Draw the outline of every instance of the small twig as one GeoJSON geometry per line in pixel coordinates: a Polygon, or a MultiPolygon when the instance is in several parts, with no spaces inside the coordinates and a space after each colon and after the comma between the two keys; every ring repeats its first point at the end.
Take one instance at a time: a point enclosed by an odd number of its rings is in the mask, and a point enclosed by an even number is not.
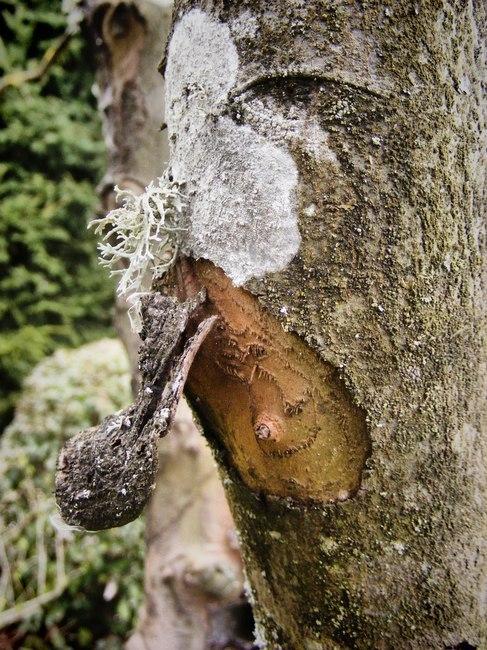
{"type": "Polygon", "coordinates": [[[55,589],[44,593],[34,598],[19,605],[13,607],[0,613],[0,629],[1,629],[25,619],[31,616],[39,610],[43,606],[59,597],[67,586],[67,579],[64,582],[57,585],[55,589]]]}
{"type": "Polygon", "coordinates": [[[3,596],[7,602],[14,602],[14,595],[13,591],[10,566],[2,535],[0,535],[0,564],[1,568],[0,589],[0,596],[3,596]]]}
{"type": "Polygon", "coordinates": [[[17,540],[24,529],[25,529],[36,516],[36,511],[30,511],[15,525],[9,525],[5,530],[5,534],[3,535],[4,541],[7,545],[12,540],[17,540]]]}
{"type": "Polygon", "coordinates": [[[56,530],[55,539],[56,570],[56,588],[58,588],[67,581],[65,569],[65,553],[63,537],[56,530]]]}
{"type": "Polygon", "coordinates": [[[44,592],[46,588],[47,564],[47,555],[45,545],[45,538],[44,534],[45,522],[45,518],[43,514],[41,514],[37,517],[36,524],[36,537],[37,559],[37,592],[40,594],[44,592]]]}
{"type": "Polygon", "coordinates": [[[31,70],[17,70],[9,73],[0,79],[0,95],[9,87],[18,87],[25,83],[38,80],[44,76],[57,59],[73,35],[71,31],[66,31],[56,42],[47,49],[38,65],[31,70]]]}

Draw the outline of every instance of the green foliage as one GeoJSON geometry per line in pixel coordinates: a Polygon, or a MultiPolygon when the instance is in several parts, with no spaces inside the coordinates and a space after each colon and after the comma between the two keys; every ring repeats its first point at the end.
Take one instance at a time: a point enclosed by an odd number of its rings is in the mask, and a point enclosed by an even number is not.
{"type": "MultiPolygon", "coordinates": [[[[0,300],[0,427],[10,419],[15,397],[23,379],[35,363],[60,345],[76,346],[107,333],[111,320],[112,284],[97,266],[95,237],[86,228],[96,205],[95,186],[104,167],[104,149],[99,120],[91,90],[93,80],[85,39],[74,34],[57,60],[40,80],[8,88],[0,97],[0,300]]],[[[62,12],[60,0],[32,0],[28,3],[0,0],[0,73],[5,75],[14,71],[35,69],[45,51],[59,39],[66,27],[66,18],[62,12]]]]}
{"type": "Polygon", "coordinates": [[[5,432],[0,444],[0,541],[8,559],[9,571],[0,551],[0,623],[3,610],[17,606],[24,607],[39,595],[58,588],[59,595],[32,614],[27,613],[15,626],[15,633],[21,636],[21,648],[122,648],[122,642],[132,627],[142,596],[143,572],[143,523],[140,519],[120,529],[91,534],[68,529],[58,521],[57,509],[52,497],[54,472],[58,450],[63,441],[81,429],[97,424],[104,417],[130,403],[130,375],[128,361],[120,343],[116,340],[104,339],[75,350],[59,350],[39,364],[27,379],[12,422],[5,432]]]}

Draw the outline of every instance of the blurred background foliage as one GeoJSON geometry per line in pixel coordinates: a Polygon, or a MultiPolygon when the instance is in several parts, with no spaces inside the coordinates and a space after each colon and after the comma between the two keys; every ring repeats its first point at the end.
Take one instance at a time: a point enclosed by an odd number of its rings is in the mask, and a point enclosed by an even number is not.
{"type": "Polygon", "coordinates": [[[52,494],[54,471],[58,450],[63,441],[81,429],[97,424],[102,418],[124,407],[131,401],[129,364],[122,344],[117,340],[103,339],[74,350],[59,350],[38,364],[26,381],[13,420],[0,440],[0,492],[2,503],[0,518],[0,629],[0,647],[47,648],[82,648],[113,649],[123,647],[123,641],[133,626],[137,610],[141,603],[143,584],[144,524],[141,518],[124,527],[94,534],[70,530],[60,521],[52,494]]]}
{"type": "MultiPolygon", "coordinates": [[[[76,346],[104,335],[109,331],[113,300],[111,283],[97,265],[95,238],[86,226],[96,207],[96,185],[105,166],[104,148],[99,119],[92,91],[93,77],[86,40],[78,33],[64,40],[55,61],[40,78],[4,87],[0,95],[0,336],[0,431],[12,417],[15,400],[23,379],[38,361],[61,345],[76,346]]],[[[27,3],[14,0],[0,0],[0,75],[4,81],[21,71],[35,71],[46,52],[58,45],[66,31],[68,16],[63,13],[60,0],[31,0],[27,3]]]]}
{"type": "Polygon", "coordinates": [[[97,208],[96,186],[106,166],[99,116],[91,89],[94,81],[87,42],[80,33],[67,34],[67,26],[76,14],[76,0],[63,0],[70,13],[63,12],[61,0],[0,0],[0,435],[0,489],[0,649],[15,648],[84,648],[119,649],[133,626],[143,590],[143,522],[139,520],[123,528],[94,535],[68,530],[59,522],[53,498],[53,473],[58,450],[64,439],[130,402],[128,362],[119,342],[102,338],[112,332],[113,285],[97,264],[95,236],[85,228],[97,208]],[[47,69],[38,76],[39,65],[51,51],[56,53],[47,69]]]}

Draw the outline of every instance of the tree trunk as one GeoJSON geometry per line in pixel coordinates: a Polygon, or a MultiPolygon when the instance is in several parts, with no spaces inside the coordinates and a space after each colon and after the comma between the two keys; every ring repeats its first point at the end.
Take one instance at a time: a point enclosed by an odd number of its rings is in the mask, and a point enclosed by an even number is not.
{"type": "Polygon", "coordinates": [[[485,293],[486,121],[486,6],[481,0],[465,2],[391,0],[387,2],[256,0],[239,3],[179,0],[165,64],[167,116],[173,176],[187,185],[190,224],[185,253],[194,259],[179,266],[179,292],[206,286],[209,312],[219,314],[220,322],[204,343],[190,374],[188,393],[226,477],[224,483],[241,539],[260,640],[268,649],[373,648],[482,648],[487,646],[487,475],[485,293]]]}
{"type": "MultiPolygon", "coordinates": [[[[246,609],[242,596],[242,572],[233,523],[210,451],[194,424],[187,405],[181,404],[172,435],[159,443],[159,470],[155,489],[147,511],[145,601],[138,628],[127,644],[128,650],[201,650],[233,643],[244,632],[238,628],[246,609]]],[[[88,4],[87,15],[97,53],[98,98],[109,159],[107,172],[100,187],[103,213],[115,207],[114,185],[140,192],[153,179],[162,174],[168,159],[167,137],[161,128],[163,117],[163,80],[157,71],[170,23],[171,3],[129,2],[96,0],[88,4]]],[[[131,331],[125,299],[117,296],[115,325],[131,359],[134,391],[139,383],[137,359],[139,337],[131,331]]]]}

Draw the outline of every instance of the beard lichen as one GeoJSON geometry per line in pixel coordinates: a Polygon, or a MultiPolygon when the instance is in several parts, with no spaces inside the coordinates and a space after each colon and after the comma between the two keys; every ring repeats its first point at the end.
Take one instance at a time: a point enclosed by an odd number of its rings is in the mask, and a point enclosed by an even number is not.
{"type": "Polygon", "coordinates": [[[110,276],[119,276],[117,295],[125,296],[130,305],[129,314],[133,330],[140,331],[140,298],[149,291],[153,279],[159,279],[174,264],[180,248],[182,236],[186,229],[182,225],[182,216],[185,205],[185,197],[180,190],[181,186],[167,173],[150,183],[141,195],[115,186],[116,200],[121,206],[90,222],[88,227],[94,227],[97,234],[103,234],[102,241],[98,244],[100,265],[110,268],[110,276]]]}

